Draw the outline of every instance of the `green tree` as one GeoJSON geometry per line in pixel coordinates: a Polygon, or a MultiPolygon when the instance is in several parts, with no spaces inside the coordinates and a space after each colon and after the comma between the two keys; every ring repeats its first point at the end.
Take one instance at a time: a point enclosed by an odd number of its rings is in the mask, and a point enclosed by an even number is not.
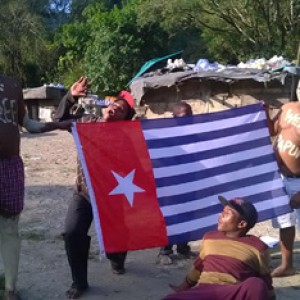
{"type": "Polygon", "coordinates": [[[54,78],[56,71],[56,67],[59,54],[56,48],[51,47],[51,39],[53,34],[53,30],[60,25],[60,19],[65,19],[60,15],[67,13],[68,0],[25,0],[21,1],[13,0],[2,0],[0,14],[0,71],[5,74],[13,76],[22,81],[24,86],[36,86],[41,84],[45,81],[54,78]]]}
{"type": "Polygon", "coordinates": [[[55,36],[54,44],[52,46],[60,55],[58,61],[58,69],[57,80],[64,83],[65,85],[69,86],[75,81],[83,74],[85,74],[84,61],[86,50],[88,43],[91,38],[91,32],[90,28],[86,22],[78,22],[76,21],[71,23],[63,25],[57,32],[55,36]]]}
{"type": "Polygon", "coordinates": [[[73,0],[70,22],[60,28],[56,37],[55,48],[60,53],[59,66],[60,78],[68,85],[84,73],[90,77],[95,90],[100,93],[112,93],[124,88],[126,84],[139,69],[144,62],[152,58],[165,55],[178,50],[185,50],[184,57],[189,62],[195,62],[200,56],[226,63],[234,63],[254,56],[263,56],[267,57],[277,54],[282,54],[290,58],[294,58],[299,38],[299,17],[300,13],[299,0],[229,0],[171,0],[167,1],[155,0],[139,0],[123,1],[89,0],[83,1],[73,0]]]}
{"type": "Polygon", "coordinates": [[[144,35],[138,27],[136,21],[135,5],[130,4],[123,7],[123,9],[116,7],[109,11],[104,10],[100,7],[90,7],[86,12],[86,16],[91,29],[92,35],[87,48],[85,59],[86,70],[92,81],[94,89],[101,94],[113,93],[125,88],[126,83],[131,79],[142,63],[144,58],[141,52],[144,47],[144,35]]]}
{"type": "Polygon", "coordinates": [[[193,55],[186,55],[188,59],[204,56],[224,62],[235,62],[257,56],[269,57],[275,54],[281,54],[293,59],[296,55],[297,47],[300,37],[300,0],[294,0],[173,0],[166,1],[156,0],[139,0],[140,6],[138,16],[140,24],[156,24],[169,34],[169,43],[182,44],[187,52],[193,55]]]}
{"type": "Polygon", "coordinates": [[[200,57],[207,56],[206,48],[201,37],[202,27],[197,20],[201,11],[202,6],[199,0],[170,0],[166,1],[156,0],[147,0],[149,1],[139,0],[139,4],[137,10],[139,27],[152,27],[159,28],[159,33],[163,32],[164,46],[168,53],[179,50],[184,50],[184,57],[188,61],[193,61],[200,57]]]}
{"type": "Polygon", "coordinates": [[[168,50],[165,46],[167,38],[166,34],[156,26],[139,26],[137,22],[137,5],[136,1],[130,1],[122,7],[115,6],[111,9],[103,4],[101,0],[96,3],[88,5],[83,12],[81,20],[64,25],[56,36],[56,48],[60,48],[61,55],[59,61],[59,71],[61,81],[69,85],[81,75],[86,73],[89,77],[93,85],[93,90],[101,94],[114,93],[126,86],[126,85],[139,69],[144,62],[156,56],[168,54],[168,50]]]}
{"type": "Polygon", "coordinates": [[[29,2],[23,1],[4,1],[1,6],[0,15],[0,69],[2,73],[14,76],[18,78],[24,82],[24,84],[34,81],[39,77],[42,66],[39,62],[39,58],[46,52],[46,46],[44,42],[44,30],[42,20],[40,16],[31,12],[29,2]]]}
{"type": "Polygon", "coordinates": [[[203,26],[203,36],[210,53],[220,60],[226,61],[234,59],[241,60],[254,56],[267,57],[277,54],[281,54],[293,59],[296,55],[297,46],[300,39],[300,4],[299,0],[234,0],[227,1],[213,0],[200,0],[202,7],[199,15],[198,22],[203,26]]]}
{"type": "Polygon", "coordinates": [[[56,31],[52,49],[56,49],[59,54],[58,65],[57,80],[61,81],[67,86],[69,86],[83,74],[86,74],[87,71],[84,65],[84,61],[86,53],[86,50],[92,39],[93,33],[93,22],[89,21],[92,16],[101,12],[108,12],[108,10],[112,1],[102,0],[73,0],[70,5],[70,10],[66,24],[62,24],[58,30],[56,31]],[[90,14],[88,11],[95,9],[95,11],[90,14]],[[87,10],[87,14],[83,12],[87,10]]]}

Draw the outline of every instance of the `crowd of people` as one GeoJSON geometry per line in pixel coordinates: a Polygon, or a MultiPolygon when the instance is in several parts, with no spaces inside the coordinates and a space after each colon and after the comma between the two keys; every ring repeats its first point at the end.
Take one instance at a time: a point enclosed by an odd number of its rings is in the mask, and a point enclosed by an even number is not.
{"type": "MultiPolygon", "coordinates": [[[[271,119],[267,105],[265,105],[269,129],[282,178],[291,201],[293,212],[276,218],[272,222],[273,226],[279,229],[280,244],[282,257],[281,265],[271,272],[268,259],[268,247],[258,238],[247,233],[255,225],[258,217],[255,207],[245,199],[236,198],[228,200],[219,195],[219,200],[224,207],[219,218],[217,232],[210,232],[205,235],[195,262],[182,283],[177,286],[171,286],[175,292],[165,297],[166,300],[221,299],[276,299],[272,283],[272,277],[290,276],[296,273],[293,263],[293,252],[296,223],[300,224],[300,166],[300,102],[292,101],[283,105],[276,116],[271,119]]],[[[32,133],[40,133],[56,130],[70,130],[73,122],[114,122],[133,119],[135,115],[134,100],[129,92],[121,91],[114,102],[105,109],[101,115],[71,115],[72,108],[79,98],[86,95],[88,79],[84,76],[74,83],[66,95],[61,101],[56,113],[56,121],[45,123],[30,119],[25,106],[21,86],[14,79],[0,75],[0,249],[4,266],[5,282],[5,300],[15,300],[20,299],[16,291],[16,285],[20,252],[20,240],[18,230],[18,224],[24,203],[24,168],[20,152],[20,142],[19,125],[32,133]]],[[[72,279],[71,285],[65,294],[68,299],[78,299],[88,288],[88,256],[91,238],[88,234],[93,218],[92,208],[89,194],[82,168],[78,161],[76,185],[76,190],[69,205],[65,222],[64,241],[72,279]]],[[[125,264],[127,252],[105,254],[111,263],[112,272],[118,275],[126,273],[125,264]]],[[[193,114],[191,106],[183,101],[174,106],[173,114],[175,118],[193,114]]],[[[174,245],[167,245],[160,249],[159,256],[160,260],[171,264],[174,245]]],[[[188,244],[176,244],[178,253],[188,258],[193,255],[188,244]]]]}

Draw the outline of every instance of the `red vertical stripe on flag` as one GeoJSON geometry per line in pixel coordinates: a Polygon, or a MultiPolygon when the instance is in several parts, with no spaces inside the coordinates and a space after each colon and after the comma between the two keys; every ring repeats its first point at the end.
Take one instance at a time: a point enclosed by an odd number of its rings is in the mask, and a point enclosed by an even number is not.
{"type": "Polygon", "coordinates": [[[94,193],[99,215],[105,250],[107,252],[115,252],[140,249],[164,245],[168,244],[165,222],[160,209],[156,194],[156,187],[150,158],[139,121],[119,121],[107,123],[77,123],[77,129],[94,193]]]}

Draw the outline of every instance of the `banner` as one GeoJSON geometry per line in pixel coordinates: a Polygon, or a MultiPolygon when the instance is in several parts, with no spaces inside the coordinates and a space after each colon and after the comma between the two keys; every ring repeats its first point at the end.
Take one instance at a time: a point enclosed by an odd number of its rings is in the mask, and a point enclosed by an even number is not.
{"type": "Polygon", "coordinates": [[[288,198],[280,175],[270,139],[264,110],[261,104],[256,104],[214,113],[189,116],[180,118],[92,123],[78,123],[72,128],[79,156],[86,178],[91,200],[101,250],[107,252],[143,249],[201,239],[205,232],[216,229],[217,220],[222,208],[218,200],[218,194],[227,198],[242,197],[253,203],[259,212],[259,222],[291,211],[288,198]]]}

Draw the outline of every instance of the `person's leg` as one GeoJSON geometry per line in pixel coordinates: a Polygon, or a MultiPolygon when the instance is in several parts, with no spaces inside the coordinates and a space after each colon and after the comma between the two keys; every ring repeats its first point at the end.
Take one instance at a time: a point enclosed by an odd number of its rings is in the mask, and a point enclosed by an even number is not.
{"type": "Polygon", "coordinates": [[[90,245],[90,236],[87,235],[93,218],[91,204],[85,198],[78,194],[74,194],[73,198],[69,206],[66,218],[64,235],[65,247],[71,271],[73,282],[71,288],[67,292],[67,297],[71,299],[77,299],[88,287],[87,274],[88,256],[90,245]]]}
{"type": "Polygon", "coordinates": [[[1,222],[0,226],[1,240],[0,251],[2,255],[5,275],[5,286],[6,290],[5,295],[5,300],[14,300],[19,299],[15,291],[18,271],[20,252],[20,246],[21,244],[18,230],[19,222],[19,216],[23,208],[24,202],[24,166],[22,160],[19,156],[15,156],[8,159],[0,159],[0,175],[1,217],[0,215],[1,222]]]}
{"type": "Polygon", "coordinates": [[[189,256],[191,253],[191,247],[187,244],[189,243],[180,243],[182,244],[177,244],[177,253],[181,254],[187,257],[189,257],[189,256]]]}
{"type": "Polygon", "coordinates": [[[160,248],[159,253],[157,258],[156,263],[163,265],[171,265],[173,262],[173,260],[171,256],[173,253],[173,245],[171,244],[168,245],[160,248]]]}
{"type": "Polygon", "coordinates": [[[120,275],[125,273],[125,267],[124,269],[125,260],[127,256],[127,252],[119,252],[117,253],[106,253],[106,256],[110,261],[113,273],[116,274],[120,275]]]}
{"type": "Polygon", "coordinates": [[[20,243],[21,245],[18,229],[19,215],[12,217],[6,217],[0,216],[1,238],[0,242],[1,252],[3,260],[5,279],[6,299],[18,299],[17,295],[15,294],[15,290],[18,272],[19,261],[20,253],[20,243]]]}
{"type": "Polygon", "coordinates": [[[295,270],[293,266],[293,250],[295,235],[295,226],[290,227],[286,228],[282,228],[279,230],[280,242],[280,246],[282,258],[281,265],[274,269],[271,274],[272,277],[278,277],[289,276],[295,274],[295,270]]]}
{"type": "MultiPolygon", "coordinates": [[[[274,269],[272,273],[271,272],[272,277],[278,277],[289,276],[295,274],[295,270],[293,266],[293,249],[295,237],[296,214],[294,211],[293,213],[287,214],[277,217],[277,219],[272,221],[275,228],[279,228],[280,247],[281,251],[282,259],[281,265],[274,269]]],[[[289,198],[291,199],[293,195],[299,191],[300,182],[300,178],[288,178],[284,177],[283,179],[289,198]]]]}

